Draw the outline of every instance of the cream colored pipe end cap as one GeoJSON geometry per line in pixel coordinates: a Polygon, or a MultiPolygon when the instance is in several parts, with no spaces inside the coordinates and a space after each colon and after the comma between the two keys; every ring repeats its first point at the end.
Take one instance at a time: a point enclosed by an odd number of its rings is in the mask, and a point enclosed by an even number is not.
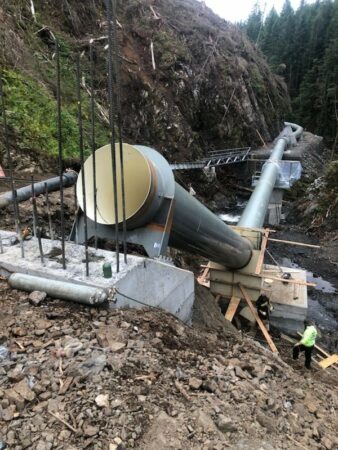
{"type": "MultiPolygon", "coordinates": [[[[139,150],[132,146],[124,143],[123,150],[125,197],[126,219],[132,218],[142,207],[145,203],[151,190],[152,179],[150,166],[148,160],[139,150]]],[[[96,176],[97,216],[97,220],[98,224],[115,225],[116,222],[114,200],[114,190],[111,148],[110,144],[100,148],[95,152],[96,176]]],[[[94,221],[95,220],[94,195],[94,183],[93,154],[85,162],[84,167],[87,217],[94,221]]],[[[117,191],[117,203],[118,223],[122,222],[123,215],[122,204],[121,173],[120,151],[119,144],[115,144],[115,148],[117,191]]],[[[83,200],[82,171],[80,171],[76,189],[78,202],[82,210],[84,209],[83,200]]]]}

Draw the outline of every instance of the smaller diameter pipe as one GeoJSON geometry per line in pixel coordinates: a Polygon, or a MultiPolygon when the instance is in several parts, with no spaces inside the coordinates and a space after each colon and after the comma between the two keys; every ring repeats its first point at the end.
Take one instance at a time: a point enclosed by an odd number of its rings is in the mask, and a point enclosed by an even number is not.
{"type": "MultiPolygon", "coordinates": [[[[60,177],[54,177],[40,182],[34,183],[34,194],[37,195],[43,194],[45,191],[45,185],[47,185],[48,192],[56,191],[60,189],[60,177]]],[[[32,186],[30,185],[17,189],[17,199],[18,203],[25,201],[32,197],[32,186]]],[[[63,187],[67,187],[71,186],[76,183],[77,179],[77,173],[72,171],[63,174],[63,187]]],[[[12,192],[6,192],[0,196],[0,209],[4,208],[13,202],[13,196],[12,192]]]]}
{"type": "Polygon", "coordinates": [[[12,288],[29,292],[36,291],[46,292],[51,297],[71,301],[92,306],[98,305],[108,300],[108,294],[104,289],[62,281],[55,280],[19,273],[14,273],[9,278],[9,283],[12,288]]]}
{"type": "MultiPolygon", "coordinates": [[[[279,162],[282,160],[284,152],[291,142],[291,138],[286,136],[279,139],[278,140],[272,152],[270,157],[264,165],[262,170],[262,174],[254,191],[250,198],[248,203],[239,221],[238,226],[252,228],[259,228],[263,226],[267,210],[271,196],[273,190],[279,173],[279,162]]],[[[293,131],[293,135],[297,140],[301,135],[303,130],[300,126],[286,122],[285,125],[291,127],[293,131]]]]}

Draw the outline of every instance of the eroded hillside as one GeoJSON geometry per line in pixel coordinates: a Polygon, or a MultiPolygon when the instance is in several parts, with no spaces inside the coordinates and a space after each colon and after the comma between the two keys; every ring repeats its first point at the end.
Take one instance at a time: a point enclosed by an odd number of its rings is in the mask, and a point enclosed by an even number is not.
{"type": "MultiPolygon", "coordinates": [[[[118,3],[118,35],[121,52],[122,95],[124,140],[150,145],[160,150],[171,160],[179,161],[199,156],[211,148],[226,148],[234,146],[254,145],[259,142],[258,131],[267,141],[276,135],[280,124],[287,114],[289,102],[285,86],[281,79],[271,73],[265,61],[238,29],[218,17],[202,4],[194,0],[128,0],[118,3]],[[150,53],[153,45],[154,65],[150,53]]],[[[109,133],[107,125],[106,61],[108,53],[104,50],[107,24],[103,2],[91,2],[34,0],[35,20],[28,0],[12,1],[6,0],[0,4],[0,32],[2,44],[0,54],[11,135],[10,139],[13,150],[26,165],[33,160],[43,166],[57,153],[55,99],[55,66],[53,34],[61,41],[64,143],[66,157],[77,156],[78,138],[76,113],[74,52],[84,52],[82,62],[87,82],[89,40],[99,38],[94,45],[96,68],[95,88],[98,102],[102,109],[97,115],[97,145],[107,143],[109,133]]],[[[89,100],[87,91],[83,88],[85,143],[89,148],[89,100]]]]}

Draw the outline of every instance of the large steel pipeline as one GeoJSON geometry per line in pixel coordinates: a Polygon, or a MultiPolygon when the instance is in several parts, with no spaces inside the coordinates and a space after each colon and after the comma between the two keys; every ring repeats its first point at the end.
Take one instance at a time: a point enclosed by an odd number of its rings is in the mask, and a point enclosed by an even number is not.
{"type": "Polygon", "coordinates": [[[248,240],[242,237],[228,226],[219,218],[185,190],[177,183],[175,183],[175,207],[172,228],[169,239],[169,246],[204,256],[210,260],[224,265],[232,269],[239,269],[247,265],[251,258],[252,250],[251,245],[248,240]]]}
{"type": "MultiPolygon", "coordinates": [[[[164,210],[165,201],[169,199],[174,202],[174,212],[169,240],[169,245],[175,248],[198,254],[223,265],[230,269],[240,269],[248,264],[252,255],[252,247],[249,241],[237,233],[175,182],[173,173],[167,161],[155,150],[144,146],[123,144],[123,152],[125,160],[125,178],[126,224],[128,232],[137,235],[138,229],[156,229],[156,219],[164,210]]],[[[94,208],[93,170],[92,155],[87,159],[83,168],[88,188],[86,192],[87,215],[92,222],[96,216],[98,224],[112,226],[112,236],[116,225],[120,227],[121,223],[115,224],[114,195],[113,182],[110,167],[111,149],[108,145],[96,150],[96,212],[94,208]]],[[[295,124],[285,123],[293,129],[291,135],[278,139],[270,158],[265,165],[257,187],[252,195],[239,223],[243,227],[257,228],[263,225],[270,198],[278,175],[280,161],[286,148],[302,134],[302,128],[295,124]]],[[[81,175],[77,183],[77,196],[80,207],[82,208],[83,198],[81,175]]],[[[122,192],[117,192],[118,217],[122,217],[122,192]]],[[[120,167],[118,145],[115,150],[117,168],[120,167]]],[[[117,169],[117,186],[119,186],[121,175],[117,169]]]]}
{"type": "MultiPolygon", "coordinates": [[[[145,146],[123,144],[123,150],[125,166],[125,177],[126,221],[127,231],[137,233],[138,228],[156,229],[156,220],[168,200],[174,201],[174,211],[172,225],[169,240],[169,245],[175,248],[198,254],[233,269],[238,269],[247,265],[251,259],[252,249],[250,242],[234,231],[219,218],[175,182],[172,170],[166,160],[157,151],[145,146]]],[[[104,225],[112,225],[112,237],[115,224],[114,195],[110,163],[111,153],[109,145],[96,150],[96,179],[97,223],[104,225]]],[[[86,182],[86,195],[87,215],[93,222],[95,213],[94,209],[92,155],[85,162],[84,167],[86,182]]],[[[79,175],[77,186],[77,197],[81,209],[83,200],[81,176],[79,175]]],[[[122,217],[122,195],[118,190],[118,217],[122,217]]],[[[118,147],[116,147],[117,168],[120,167],[118,147]]],[[[119,186],[120,174],[117,169],[117,185],[119,186]]]]}
{"type": "Polygon", "coordinates": [[[263,226],[270,199],[279,173],[279,163],[282,159],[284,152],[292,142],[292,140],[300,138],[303,131],[303,128],[295,124],[286,122],[285,125],[291,127],[293,131],[292,136],[284,136],[277,140],[276,144],[272,151],[270,158],[264,164],[260,178],[256,187],[250,198],[248,203],[239,221],[238,226],[253,228],[259,228],[263,226]]]}
{"type": "MultiPolygon", "coordinates": [[[[34,195],[39,195],[45,193],[46,189],[45,185],[47,184],[47,191],[50,192],[60,190],[60,177],[55,177],[40,182],[34,183],[34,195]]],[[[17,190],[17,201],[20,202],[30,199],[32,196],[32,185],[28,185],[17,190]]],[[[77,173],[73,171],[69,171],[71,172],[64,173],[62,178],[64,187],[68,187],[74,185],[77,180],[77,173]]],[[[11,191],[10,191],[0,195],[0,209],[1,209],[13,203],[13,195],[11,191]]]]}

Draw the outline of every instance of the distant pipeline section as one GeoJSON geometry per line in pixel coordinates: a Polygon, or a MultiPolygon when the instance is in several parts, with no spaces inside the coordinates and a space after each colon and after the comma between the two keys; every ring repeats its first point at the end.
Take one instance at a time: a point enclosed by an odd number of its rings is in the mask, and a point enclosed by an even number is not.
{"type": "Polygon", "coordinates": [[[249,200],[249,201],[239,221],[238,226],[250,228],[259,228],[263,226],[266,213],[274,186],[275,186],[279,171],[279,162],[282,160],[284,152],[290,145],[301,137],[303,130],[303,128],[293,123],[285,122],[285,127],[291,127],[292,131],[291,135],[286,135],[277,140],[269,159],[265,163],[263,166],[262,172],[257,185],[249,200]]]}

